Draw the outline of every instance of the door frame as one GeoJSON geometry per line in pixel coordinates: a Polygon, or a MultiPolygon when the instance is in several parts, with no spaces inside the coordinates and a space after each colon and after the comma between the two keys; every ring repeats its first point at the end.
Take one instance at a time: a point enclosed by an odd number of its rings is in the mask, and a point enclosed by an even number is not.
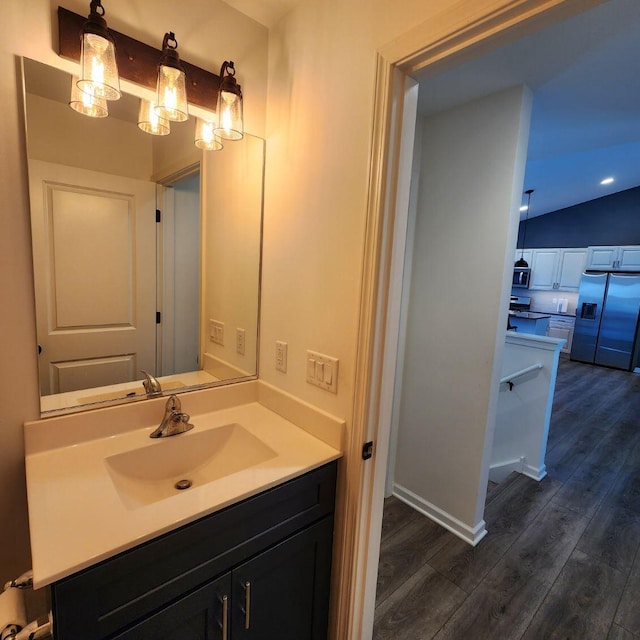
{"type": "Polygon", "coordinates": [[[412,91],[410,75],[420,70],[438,73],[560,21],[601,4],[607,0],[497,0],[480,3],[475,0],[460,0],[454,9],[438,13],[438,21],[420,24],[380,49],[377,55],[375,90],[359,325],[355,373],[353,424],[345,454],[344,536],[337,562],[340,572],[334,585],[339,596],[334,602],[333,637],[360,640],[372,637],[385,480],[387,469],[395,388],[394,379],[399,353],[398,341],[401,331],[399,294],[402,290],[403,269],[397,267],[404,261],[410,204],[409,191],[413,145],[409,144],[408,135],[415,125],[418,91],[412,91]],[[360,455],[363,443],[370,440],[375,443],[373,460],[363,464],[360,455]]]}

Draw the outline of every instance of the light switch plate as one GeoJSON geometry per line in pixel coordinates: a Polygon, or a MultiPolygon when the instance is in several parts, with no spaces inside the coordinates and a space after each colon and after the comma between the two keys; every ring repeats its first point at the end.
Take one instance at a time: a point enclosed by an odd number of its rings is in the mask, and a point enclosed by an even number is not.
{"type": "Polygon", "coordinates": [[[276,341],[276,362],[275,366],[276,370],[286,374],[287,368],[287,343],[280,341],[276,341]]]}
{"type": "Polygon", "coordinates": [[[245,343],[246,333],[245,329],[241,328],[236,328],[236,352],[240,355],[245,355],[245,343]]]}
{"type": "Polygon", "coordinates": [[[209,324],[209,337],[211,342],[224,346],[224,323],[216,320],[210,319],[209,324]]]}
{"type": "Polygon", "coordinates": [[[337,393],[338,367],[339,363],[338,359],[313,351],[307,350],[306,354],[307,365],[306,369],[307,373],[306,381],[310,384],[317,386],[333,393],[337,393]]]}

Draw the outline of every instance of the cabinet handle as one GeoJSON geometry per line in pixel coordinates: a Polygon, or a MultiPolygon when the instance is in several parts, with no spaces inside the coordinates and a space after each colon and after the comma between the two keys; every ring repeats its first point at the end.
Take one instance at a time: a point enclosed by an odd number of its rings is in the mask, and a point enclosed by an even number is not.
{"type": "Polygon", "coordinates": [[[251,585],[249,581],[246,581],[244,585],[245,591],[245,628],[247,631],[250,627],[250,618],[251,596],[251,585]]]}
{"type": "Polygon", "coordinates": [[[228,596],[224,595],[222,599],[222,640],[228,640],[228,596]]]}

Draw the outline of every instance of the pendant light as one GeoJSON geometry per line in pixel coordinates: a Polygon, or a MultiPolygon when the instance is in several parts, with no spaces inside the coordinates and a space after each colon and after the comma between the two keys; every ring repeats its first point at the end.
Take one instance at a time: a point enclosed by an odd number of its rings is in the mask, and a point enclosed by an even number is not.
{"type": "Polygon", "coordinates": [[[186,74],[180,61],[177,49],[178,44],[174,32],[166,33],[163,40],[163,50],[158,68],[156,112],[163,119],[180,122],[188,120],[188,113],[185,78],[186,74]]]}
{"type": "Polygon", "coordinates": [[[523,232],[523,240],[521,258],[517,261],[516,261],[514,266],[520,268],[528,268],[529,266],[527,262],[523,257],[524,251],[526,244],[526,233],[530,207],[531,195],[534,191],[533,189],[525,190],[525,194],[528,196],[528,200],[523,232]]]}
{"type": "Polygon", "coordinates": [[[90,13],[82,28],[81,35],[81,75],[77,85],[85,93],[108,100],[116,100],[120,98],[119,78],[115,54],[115,42],[108,30],[106,21],[103,17],[105,12],[100,0],[90,0],[90,13]]]}
{"type": "Polygon", "coordinates": [[[196,118],[195,146],[203,150],[212,151],[220,150],[224,147],[220,138],[215,133],[216,122],[200,118],[196,118]]]}
{"type": "Polygon", "coordinates": [[[170,134],[170,125],[169,121],[162,118],[156,113],[155,106],[155,102],[143,99],[140,102],[138,118],[138,127],[143,131],[150,134],[162,136],[170,134]]]}
{"type": "Polygon", "coordinates": [[[99,98],[91,94],[80,90],[78,84],[79,76],[72,76],[71,97],[69,102],[69,106],[76,111],[87,116],[97,118],[103,118],[108,116],[107,101],[103,98],[99,98]]]}
{"type": "Polygon", "coordinates": [[[218,125],[214,133],[221,138],[229,140],[238,140],[243,138],[243,108],[241,87],[237,83],[235,76],[235,69],[233,61],[225,61],[222,65],[220,73],[220,86],[217,105],[218,125]]]}

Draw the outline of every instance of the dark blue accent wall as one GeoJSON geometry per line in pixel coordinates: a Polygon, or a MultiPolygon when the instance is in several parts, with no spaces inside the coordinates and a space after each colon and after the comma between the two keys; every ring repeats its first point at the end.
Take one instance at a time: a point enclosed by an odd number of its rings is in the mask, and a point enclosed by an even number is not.
{"type": "MultiPolygon", "coordinates": [[[[602,245],[640,245],[640,186],[530,219],[527,224],[526,241],[526,248],[584,247],[602,245]]],[[[519,225],[518,248],[522,248],[524,225],[524,220],[519,225]]]]}

